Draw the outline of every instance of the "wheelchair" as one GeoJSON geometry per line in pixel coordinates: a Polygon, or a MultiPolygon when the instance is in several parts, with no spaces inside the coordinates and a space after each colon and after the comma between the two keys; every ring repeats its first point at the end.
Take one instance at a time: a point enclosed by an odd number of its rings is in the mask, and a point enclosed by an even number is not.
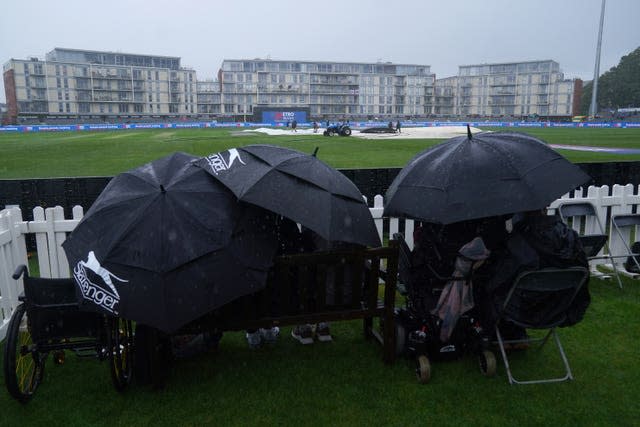
{"type": "Polygon", "coordinates": [[[48,356],[51,352],[55,364],[63,364],[65,359],[65,351],[72,351],[80,357],[94,357],[101,361],[108,360],[112,381],[116,390],[123,391],[131,381],[133,369],[133,335],[131,322],[119,318],[81,310],[76,298],[76,286],[73,279],[51,279],[30,277],[26,265],[19,265],[12,277],[17,280],[23,277],[24,293],[19,296],[20,303],[14,311],[10,320],[5,341],[4,364],[4,372],[6,387],[11,396],[23,404],[32,398],[43,378],[45,366],[48,356]]]}
{"type": "Polygon", "coordinates": [[[397,233],[392,237],[399,242],[399,259],[398,264],[400,291],[406,298],[405,306],[395,310],[396,345],[396,354],[415,358],[415,371],[418,382],[424,385],[430,381],[432,372],[431,361],[435,360],[440,361],[455,360],[466,354],[476,355],[481,374],[489,378],[496,374],[496,357],[491,350],[489,336],[480,323],[474,310],[460,316],[452,332],[450,339],[446,342],[441,341],[440,336],[441,322],[437,315],[430,313],[438,301],[446,281],[458,280],[462,278],[440,275],[436,266],[428,264],[423,266],[428,272],[424,283],[416,283],[412,276],[411,251],[401,233],[397,233]]]}

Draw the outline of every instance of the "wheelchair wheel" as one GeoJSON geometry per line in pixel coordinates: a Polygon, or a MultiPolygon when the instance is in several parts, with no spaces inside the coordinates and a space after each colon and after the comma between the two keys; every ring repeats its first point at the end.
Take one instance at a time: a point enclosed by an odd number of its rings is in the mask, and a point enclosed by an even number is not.
{"type": "Polygon", "coordinates": [[[484,376],[491,377],[496,374],[496,363],[497,365],[496,359],[494,353],[488,350],[484,350],[481,354],[478,355],[478,359],[481,372],[484,376]]]}
{"type": "Polygon", "coordinates": [[[416,375],[419,383],[424,384],[428,383],[430,379],[431,375],[431,367],[429,359],[426,355],[419,355],[416,359],[416,375]]]}
{"type": "Polygon", "coordinates": [[[4,364],[4,373],[6,386],[11,396],[23,403],[28,402],[35,392],[43,377],[46,354],[39,353],[35,344],[32,339],[31,333],[26,314],[26,308],[24,304],[19,304],[12,316],[8,328],[5,345],[4,364]]]}
{"type": "Polygon", "coordinates": [[[133,335],[131,322],[118,318],[110,319],[109,326],[108,344],[109,352],[109,362],[111,375],[114,386],[118,391],[122,391],[128,386],[131,381],[133,372],[133,335]]]}

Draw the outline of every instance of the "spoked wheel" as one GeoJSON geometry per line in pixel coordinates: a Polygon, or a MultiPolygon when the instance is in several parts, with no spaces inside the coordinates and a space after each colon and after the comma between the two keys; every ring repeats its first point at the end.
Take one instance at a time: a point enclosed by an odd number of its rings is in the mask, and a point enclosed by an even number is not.
{"type": "Polygon", "coordinates": [[[133,335],[131,322],[120,318],[114,318],[109,321],[109,332],[108,341],[110,370],[114,386],[118,391],[122,391],[128,386],[131,381],[133,372],[133,335]]]}
{"type": "Polygon", "coordinates": [[[426,355],[419,355],[416,360],[416,375],[419,383],[424,384],[428,383],[430,379],[431,375],[431,367],[429,359],[426,355]]]}
{"type": "Polygon", "coordinates": [[[4,373],[6,386],[11,396],[23,403],[28,402],[35,392],[43,377],[45,361],[47,354],[38,353],[37,346],[33,342],[26,314],[26,308],[24,304],[19,304],[12,316],[8,328],[5,345],[4,364],[4,373]]]}
{"type": "Polygon", "coordinates": [[[496,363],[497,365],[496,359],[494,353],[488,350],[484,350],[481,354],[478,355],[478,359],[481,372],[484,376],[491,377],[496,374],[496,363]]]}

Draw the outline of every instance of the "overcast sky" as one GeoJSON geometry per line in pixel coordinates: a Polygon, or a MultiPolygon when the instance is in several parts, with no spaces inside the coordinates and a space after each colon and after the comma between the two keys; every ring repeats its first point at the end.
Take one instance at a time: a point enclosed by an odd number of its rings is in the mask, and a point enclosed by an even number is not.
{"type": "MultiPolygon", "coordinates": [[[[228,0],[224,1],[170,0],[55,0],[4,1],[0,15],[0,62],[5,63],[11,58],[24,59],[34,56],[41,58],[55,47],[175,56],[182,57],[182,65],[196,69],[199,79],[214,78],[223,59],[268,58],[276,59],[363,62],[385,61],[429,65],[438,78],[457,74],[458,65],[550,59],[558,61],[567,78],[579,77],[589,81],[593,76],[601,0],[368,0],[326,0],[315,2],[300,0],[228,0]]],[[[601,74],[616,65],[622,57],[640,46],[640,0],[607,0],[602,45],[601,74]]],[[[4,87],[0,86],[0,103],[5,101],[4,87]]]]}

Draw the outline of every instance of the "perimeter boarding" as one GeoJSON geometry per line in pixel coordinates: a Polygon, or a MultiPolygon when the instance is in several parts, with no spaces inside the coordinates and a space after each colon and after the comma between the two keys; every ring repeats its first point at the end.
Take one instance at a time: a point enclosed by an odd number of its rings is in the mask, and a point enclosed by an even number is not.
{"type": "MultiPolygon", "coordinates": [[[[368,249],[343,250],[278,256],[264,290],[238,299],[185,326],[175,334],[211,334],[218,335],[226,331],[239,331],[322,322],[363,319],[363,331],[366,339],[374,338],[383,346],[383,361],[390,365],[395,359],[394,306],[396,291],[398,264],[398,242],[390,239],[388,246],[368,249]],[[374,326],[374,318],[380,318],[379,329],[374,326]]],[[[170,355],[170,337],[156,330],[138,325],[136,332],[136,376],[142,383],[150,382],[156,385],[162,385],[170,355]]]]}

